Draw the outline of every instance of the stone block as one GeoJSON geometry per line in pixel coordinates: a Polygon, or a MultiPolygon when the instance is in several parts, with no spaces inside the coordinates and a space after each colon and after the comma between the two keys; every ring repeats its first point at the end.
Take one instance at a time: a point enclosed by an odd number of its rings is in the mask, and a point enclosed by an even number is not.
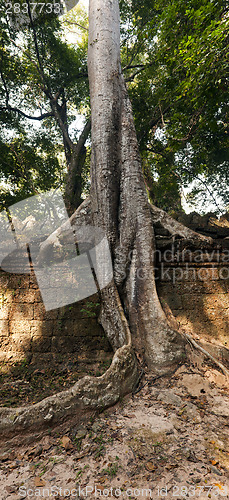
{"type": "Polygon", "coordinates": [[[33,289],[18,289],[15,296],[15,302],[31,304],[36,303],[41,301],[40,291],[33,289]]]}
{"type": "Polygon", "coordinates": [[[57,319],[58,315],[58,309],[55,309],[50,311],[46,311],[43,302],[39,302],[39,303],[34,304],[34,319],[40,320],[44,320],[44,321],[53,319],[57,319]]]}
{"type": "Polygon", "coordinates": [[[10,319],[16,321],[16,320],[20,321],[26,319],[26,320],[33,319],[34,315],[34,309],[33,304],[28,304],[14,303],[12,306],[10,314],[10,319]]]}
{"type": "Polygon", "coordinates": [[[32,339],[32,352],[38,352],[45,353],[50,351],[51,349],[51,337],[35,336],[32,339]]]}
{"type": "Polygon", "coordinates": [[[31,351],[31,337],[28,333],[27,335],[13,334],[11,338],[11,342],[12,350],[15,351],[21,351],[26,352],[31,351]]]}
{"type": "Polygon", "coordinates": [[[218,310],[220,316],[220,311],[223,309],[228,309],[229,307],[229,298],[228,294],[224,294],[220,293],[221,294],[213,294],[205,296],[203,294],[203,302],[205,309],[206,310],[211,309],[218,310]]]}
{"type": "Polygon", "coordinates": [[[15,334],[17,334],[19,331],[21,335],[22,335],[30,333],[31,323],[32,322],[27,319],[23,319],[25,320],[10,320],[9,323],[9,329],[10,333],[15,334]]]}
{"type": "Polygon", "coordinates": [[[31,326],[30,332],[31,330],[31,334],[32,338],[34,336],[42,335],[42,331],[43,321],[39,320],[35,320],[33,319],[30,323],[30,328],[31,326]]]}
{"type": "Polygon", "coordinates": [[[4,363],[8,362],[10,358],[10,354],[8,350],[4,351],[3,351],[1,347],[0,354],[0,363],[4,363]]]}
{"type": "Polygon", "coordinates": [[[203,306],[203,301],[204,295],[200,294],[184,294],[182,297],[182,302],[183,308],[185,311],[194,310],[198,310],[199,307],[201,309],[203,306]]]}
{"type": "Polygon", "coordinates": [[[218,323],[217,327],[218,326],[219,328],[220,323],[223,322],[225,327],[229,324],[229,310],[227,309],[223,309],[219,310],[216,308],[214,309],[206,309],[206,314],[209,320],[218,323]]]}
{"type": "Polygon", "coordinates": [[[1,319],[0,322],[0,337],[5,337],[9,336],[9,324],[8,320],[4,319],[1,319]]]}
{"type": "Polygon", "coordinates": [[[24,274],[20,275],[10,274],[8,283],[9,289],[11,289],[15,290],[15,292],[20,288],[25,289],[29,289],[30,274],[24,274]]]}
{"type": "Polygon", "coordinates": [[[76,337],[63,337],[65,336],[58,337],[54,337],[56,336],[52,337],[52,346],[51,348],[52,352],[57,352],[65,354],[70,353],[81,352],[82,348],[81,347],[78,343],[76,337]]]}
{"type": "Polygon", "coordinates": [[[197,280],[193,281],[184,281],[181,283],[176,282],[174,286],[173,284],[173,293],[178,293],[176,294],[182,295],[184,294],[189,296],[197,294],[200,295],[220,293],[225,293],[227,292],[226,288],[225,283],[219,280],[217,281],[204,281],[197,280]]]}
{"type": "Polygon", "coordinates": [[[8,319],[10,315],[11,305],[10,303],[4,303],[0,309],[0,320],[8,319]]]}
{"type": "Polygon", "coordinates": [[[55,362],[55,356],[54,354],[50,352],[46,353],[40,352],[34,352],[32,353],[31,364],[36,365],[40,368],[47,367],[48,364],[53,362],[54,360],[55,362]]]}
{"type": "Polygon", "coordinates": [[[36,336],[51,337],[53,333],[54,327],[54,321],[52,320],[46,321],[38,320],[34,320],[30,322],[31,328],[31,333],[32,337],[36,336]]]}
{"type": "Polygon", "coordinates": [[[94,318],[98,317],[100,309],[100,300],[97,294],[94,295],[88,298],[69,305],[59,308],[59,314],[60,318],[69,319],[73,319],[77,318],[81,319],[83,318],[87,319],[87,312],[89,315],[91,311],[93,314],[93,318],[94,318]]]}
{"type": "Polygon", "coordinates": [[[175,310],[183,308],[182,307],[182,303],[181,296],[175,293],[173,294],[167,294],[167,292],[164,296],[164,299],[167,303],[173,312],[174,308],[175,310]]]}
{"type": "Polygon", "coordinates": [[[9,279],[10,275],[5,272],[0,270],[0,290],[3,291],[8,289],[9,283],[9,279]]]}
{"type": "Polygon", "coordinates": [[[96,335],[100,335],[103,331],[101,327],[95,318],[86,318],[81,320],[75,319],[70,320],[58,319],[55,323],[54,329],[56,336],[70,336],[90,338],[96,335]]]}
{"type": "Polygon", "coordinates": [[[212,267],[206,268],[202,267],[197,269],[197,279],[204,282],[211,281],[219,280],[219,269],[216,267],[212,267]]]}

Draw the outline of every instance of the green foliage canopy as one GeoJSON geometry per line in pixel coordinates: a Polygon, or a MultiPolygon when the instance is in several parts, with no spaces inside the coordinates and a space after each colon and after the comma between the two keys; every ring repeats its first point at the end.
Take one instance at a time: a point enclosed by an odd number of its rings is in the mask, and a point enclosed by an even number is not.
{"type": "Polygon", "coordinates": [[[200,194],[204,204],[212,192],[217,205],[217,199],[227,206],[229,202],[228,103],[228,35],[229,20],[227,1],[191,0],[151,1],[121,0],[123,16],[123,61],[125,67],[139,65],[134,75],[132,68],[127,70],[130,78],[129,89],[134,111],[136,125],[142,156],[154,181],[154,200],[166,209],[170,209],[173,202],[176,207],[177,195],[181,188],[196,179],[198,189],[193,191],[193,198],[200,194]]]}

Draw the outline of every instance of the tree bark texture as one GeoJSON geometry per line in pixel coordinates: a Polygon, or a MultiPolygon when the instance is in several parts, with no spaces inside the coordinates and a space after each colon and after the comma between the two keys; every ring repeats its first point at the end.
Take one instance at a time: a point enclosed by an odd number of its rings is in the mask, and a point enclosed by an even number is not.
{"type": "Polygon", "coordinates": [[[84,166],[86,155],[86,150],[85,143],[87,139],[90,132],[91,126],[91,120],[89,119],[86,123],[77,143],[70,148],[63,137],[65,148],[65,154],[68,172],[67,177],[64,196],[66,206],[69,215],[72,215],[81,203],[82,201],[82,171],[84,166]]]}
{"type": "Polygon", "coordinates": [[[114,265],[114,284],[101,292],[102,298],[101,322],[114,348],[120,347],[125,340],[126,320],[131,331],[134,346],[141,354],[150,368],[158,372],[166,371],[181,359],[183,352],[183,341],[179,333],[170,328],[157,296],[154,274],[154,257],[155,244],[152,215],[145,188],[131,106],[121,70],[120,58],[119,5],[118,0],[90,0],[89,20],[90,18],[89,35],[88,66],[90,88],[92,123],[91,199],[93,222],[105,230],[110,243],[114,265]]]}

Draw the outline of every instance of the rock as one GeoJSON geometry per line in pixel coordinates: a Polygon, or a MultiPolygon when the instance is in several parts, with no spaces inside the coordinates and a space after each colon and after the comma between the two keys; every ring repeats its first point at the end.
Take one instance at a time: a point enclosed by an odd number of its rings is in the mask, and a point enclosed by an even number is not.
{"type": "Polygon", "coordinates": [[[40,487],[45,486],[46,483],[45,482],[41,477],[35,477],[34,482],[35,487],[40,487]]]}
{"type": "Polygon", "coordinates": [[[68,449],[72,448],[72,444],[70,438],[67,436],[63,436],[61,439],[61,444],[65,449],[66,450],[70,450],[68,449]]]}
{"type": "Polygon", "coordinates": [[[10,493],[15,493],[16,491],[16,487],[14,486],[5,486],[5,491],[6,489],[7,493],[12,494],[10,493]]]}
{"type": "Polygon", "coordinates": [[[92,426],[92,428],[93,432],[97,433],[98,432],[101,430],[101,426],[98,422],[94,422],[92,426]]]}
{"type": "Polygon", "coordinates": [[[3,451],[5,452],[0,452],[0,462],[2,462],[10,460],[12,457],[11,458],[11,453],[9,452],[3,451]]]}
{"type": "Polygon", "coordinates": [[[86,436],[87,432],[87,430],[83,428],[79,429],[78,430],[76,433],[74,437],[76,438],[74,439],[82,439],[86,436]]]}
{"type": "Polygon", "coordinates": [[[168,390],[164,390],[160,392],[157,399],[167,404],[170,404],[177,407],[180,407],[182,404],[183,403],[181,398],[172,392],[168,390]]]}
{"type": "Polygon", "coordinates": [[[184,386],[187,391],[190,395],[194,397],[198,397],[202,395],[204,389],[205,393],[206,393],[210,394],[212,391],[208,380],[207,380],[202,376],[198,374],[186,374],[184,375],[183,375],[179,384],[180,385],[184,386]]]}
{"type": "Polygon", "coordinates": [[[33,456],[35,457],[41,455],[42,451],[43,451],[43,447],[40,445],[37,446],[33,448],[28,452],[28,456],[34,455],[33,456]]]}
{"type": "Polygon", "coordinates": [[[202,419],[196,406],[191,403],[188,402],[185,407],[185,411],[189,418],[195,423],[201,423],[202,419]]]}
{"type": "Polygon", "coordinates": [[[212,411],[215,415],[217,415],[225,417],[229,417],[229,401],[224,398],[220,396],[216,397],[215,397],[213,402],[212,411]]]}
{"type": "Polygon", "coordinates": [[[210,468],[211,472],[220,476],[223,474],[215,467],[211,465],[210,468]]]}

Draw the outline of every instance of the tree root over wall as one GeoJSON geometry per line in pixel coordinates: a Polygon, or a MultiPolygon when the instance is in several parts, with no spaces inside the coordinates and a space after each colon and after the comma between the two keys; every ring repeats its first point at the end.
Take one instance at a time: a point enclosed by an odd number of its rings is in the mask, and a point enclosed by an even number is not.
{"type": "MultiPolygon", "coordinates": [[[[122,320],[125,326],[125,345],[116,348],[111,366],[101,377],[86,376],[77,382],[72,388],[49,397],[33,405],[15,408],[0,408],[0,441],[20,434],[22,441],[25,436],[33,435],[33,440],[37,436],[51,428],[58,428],[69,419],[76,424],[89,417],[89,415],[113,405],[123,396],[133,391],[139,381],[139,366],[132,343],[131,336],[127,321],[123,312],[122,320]]],[[[173,238],[199,248],[211,248],[212,244],[211,239],[203,237],[178,223],[172,219],[163,211],[150,207],[153,213],[154,221],[160,221],[160,225],[168,230],[173,238]]],[[[52,246],[54,253],[58,247],[58,252],[63,249],[70,233],[69,226],[63,225],[41,245],[40,257],[43,261],[52,246]]],[[[70,219],[73,232],[83,224],[91,224],[90,200],[88,198],[70,219]]],[[[188,334],[180,333],[185,342],[189,343],[213,361],[225,375],[229,375],[228,370],[216,359],[200,346],[188,334]]],[[[178,329],[176,321],[167,305],[164,311],[171,329],[178,329]]],[[[113,299],[118,301],[118,293],[113,299]]],[[[122,313],[122,305],[118,305],[122,313]]],[[[173,368],[169,367],[167,373],[173,368]]]]}

